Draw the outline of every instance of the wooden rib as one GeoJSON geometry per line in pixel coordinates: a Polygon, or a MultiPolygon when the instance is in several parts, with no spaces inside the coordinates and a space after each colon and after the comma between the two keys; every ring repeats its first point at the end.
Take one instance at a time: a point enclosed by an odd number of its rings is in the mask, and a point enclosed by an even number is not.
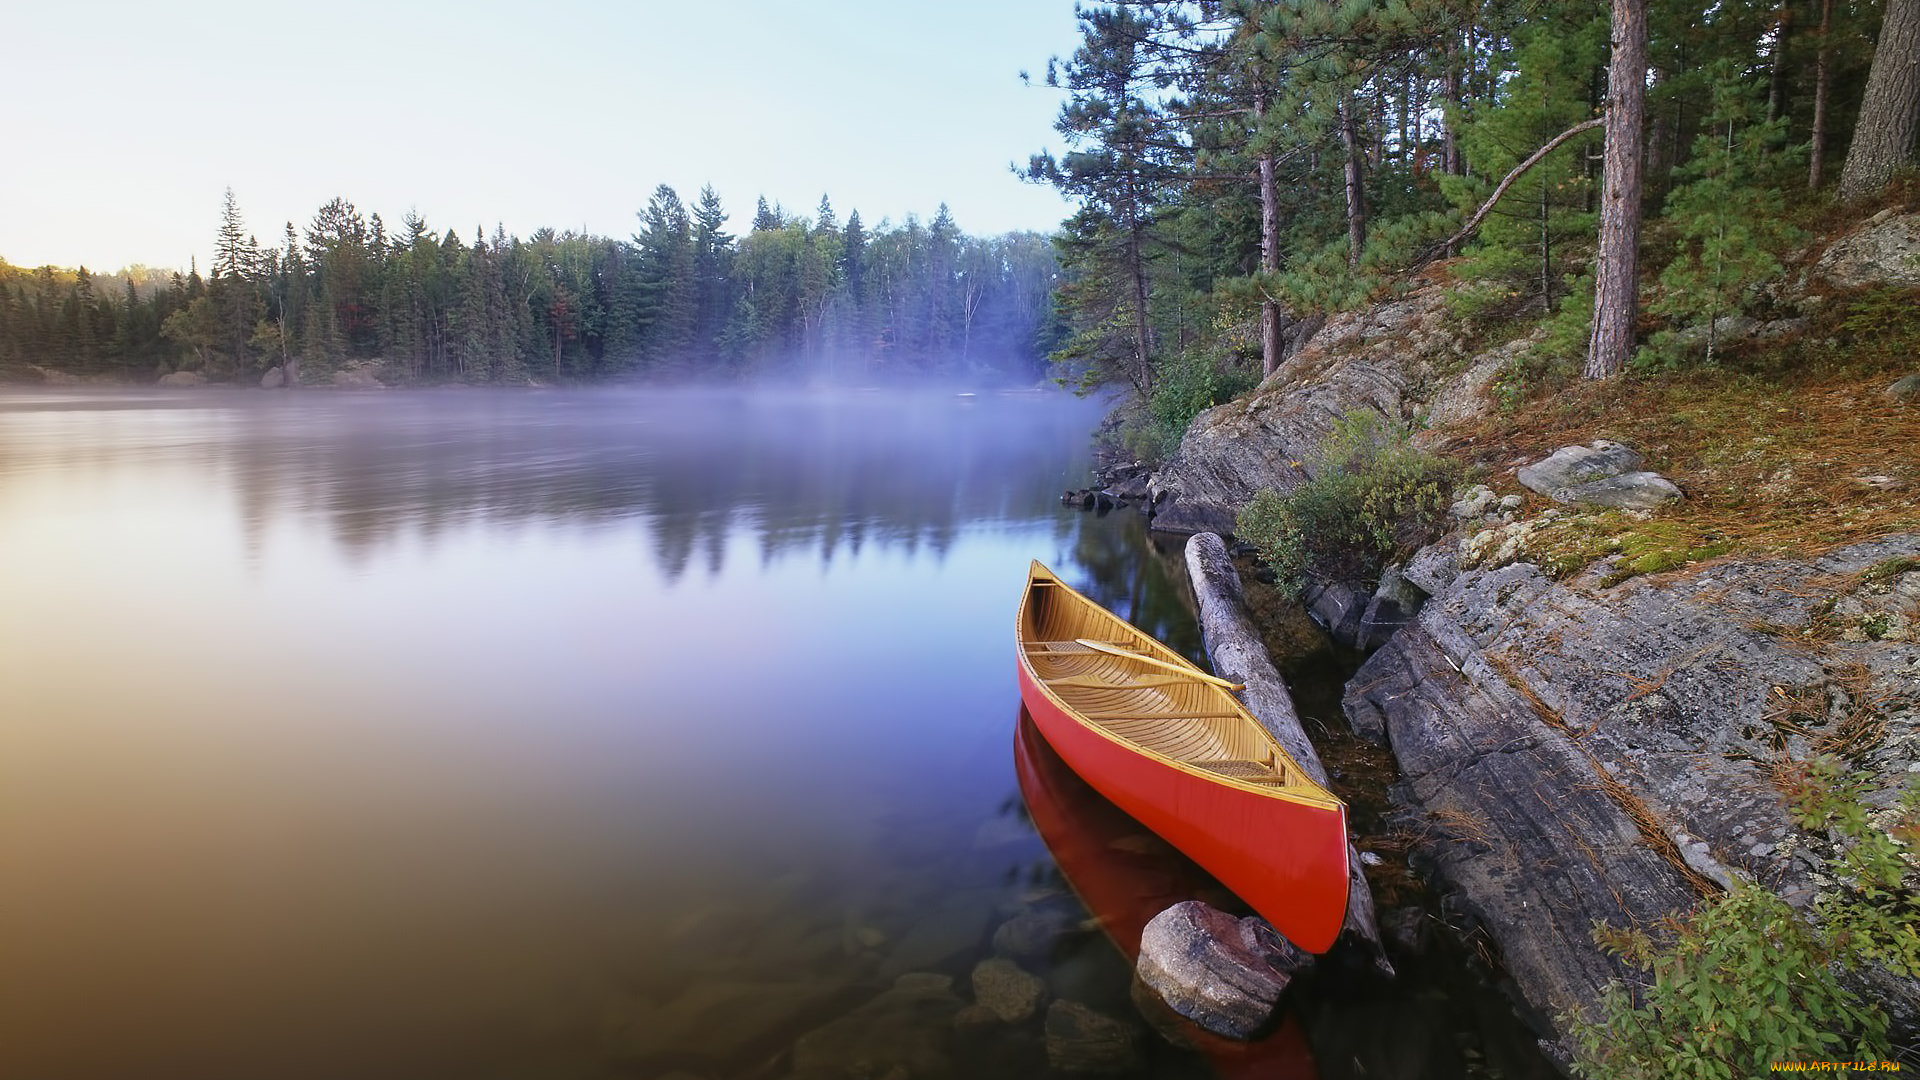
{"type": "Polygon", "coordinates": [[[1139,676],[1128,682],[1118,682],[1102,680],[1087,674],[1077,673],[1070,675],[1049,677],[1042,676],[1043,681],[1054,687],[1127,690],[1147,688],[1161,688],[1169,686],[1186,685],[1193,681],[1176,676],[1139,676]]]}

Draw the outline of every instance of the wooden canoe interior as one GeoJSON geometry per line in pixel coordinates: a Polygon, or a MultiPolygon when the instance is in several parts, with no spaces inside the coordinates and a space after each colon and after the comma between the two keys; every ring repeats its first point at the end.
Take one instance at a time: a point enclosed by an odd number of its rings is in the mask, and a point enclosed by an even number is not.
{"type": "Polygon", "coordinates": [[[1132,659],[1103,652],[1079,643],[1078,638],[1098,641],[1191,668],[1182,656],[1037,570],[1024,607],[1022,647],[1036,677],[1063,703],[1093,725],[1148,752],[1218,776],[1273,789],[1308,789],[1316,796],[1331,799],[1298,770],[1284,750],[1219,687],[1132,659]]]}

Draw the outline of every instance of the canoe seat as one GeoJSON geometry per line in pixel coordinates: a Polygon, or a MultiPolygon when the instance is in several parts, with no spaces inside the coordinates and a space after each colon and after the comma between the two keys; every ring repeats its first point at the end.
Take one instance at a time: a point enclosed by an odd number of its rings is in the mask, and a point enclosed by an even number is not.
{"type": "MultiPolygon", "coordinates": [[[[1029,642],[1026,647],[1030,655],[1103,655],[1098,651],[1073,639],[1065,641],[1045,641],[1029,642]]],[[[1128,642],[1101,642],[1123,648],[1134,647],[1128,642]]]]}
{"type": "Polygon", "coordinates": [[[1180,710],[1174,707],[1163,713],[1153,713],[1136,707],[1129,709],[1103,710],[1082,709],[1077,711],[1082,717],[1098,721],[1135,720],[1149,724],[1172,722],[1236,718],[1241,716],[1241,712],[1229,710],[1180,710]]]}
{"type": "Polygon", "coordinates": [[[1224,776],[1247,781],[1281,784],[1287,783],[1285,764],[1274,760],[1216,759],[1191,762],[1194,766],[1224,776]]]}

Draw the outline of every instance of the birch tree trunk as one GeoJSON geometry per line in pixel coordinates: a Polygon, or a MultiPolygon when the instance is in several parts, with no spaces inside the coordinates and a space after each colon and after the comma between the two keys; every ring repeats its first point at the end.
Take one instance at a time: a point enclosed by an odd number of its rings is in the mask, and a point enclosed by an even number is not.
{"type": "MultiPolygon", "coordinates": [[[[1277,273],[1279,265],[1279,213],[1273,154],[1266,149],[1258,157],[1258,178],[1261,203],[1261,270],[1265,276],[1277,273]]],[[[1281,313],[1278,303],[1269,292],[1267,283],[1262,283],[1261,336],[1263,378],[1274,373],[1280,362],[1281,313]]],[[[1254,110],[1257,130],[1264,123],[1266,108],[1265,95],[1263,91],[1256,99],[1254,110]]]]}

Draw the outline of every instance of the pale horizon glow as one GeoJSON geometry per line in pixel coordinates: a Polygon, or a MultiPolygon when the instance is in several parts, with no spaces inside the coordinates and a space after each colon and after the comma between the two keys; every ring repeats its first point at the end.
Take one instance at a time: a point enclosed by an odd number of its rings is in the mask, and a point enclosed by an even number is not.
{"type": "Polygon", "coordinates": [[[691,204],[706,183],[721,196],[733,235],[748,231],[758,197],[810,218],[825,194],[842,222],[856,209],[867,226],[931,218],[943,201],[964,232],[1052,231],[1072,208],[1052,189],[1019,181],[1007,167],[1060,142],[1052,127],[1062,97],[1040,83],[1049,56],[1068,56],[1078,42],[1072,0],[981,0],[953,7],[864,0],[747,0],[697,11],[679,3],[566,0],[534,5],[486,2],[336,0],[322,8],[209,0],[170,5],[116,1],[39,5],[11,14],[0,42],[0,66],[28,106],[11,117],[0,187],[0,259],[19,266],[207,268],[227,187],[261,246],[279,246],[289,221],[302,233],[321,205],[339,195],[398,233],[409,211],[471,242],[476,229],[527,237],[542,226],[624,239],[640,228],[636,215],[662,182],[691,204]]]}

